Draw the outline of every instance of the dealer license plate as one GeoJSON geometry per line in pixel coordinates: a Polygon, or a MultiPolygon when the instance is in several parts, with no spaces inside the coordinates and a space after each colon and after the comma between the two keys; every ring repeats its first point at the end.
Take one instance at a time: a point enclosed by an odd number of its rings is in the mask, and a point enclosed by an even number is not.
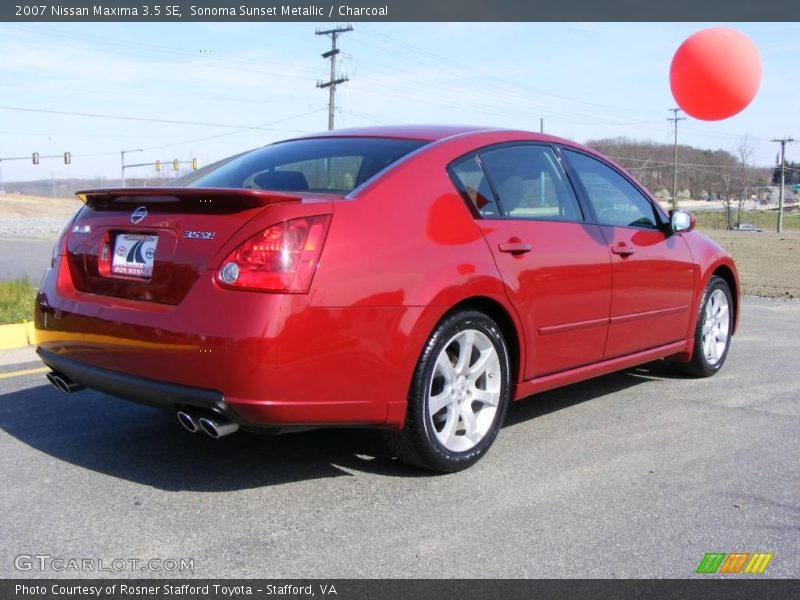
{"type": "Polygon", "coordinates": [[[115,240],[111,271],[115,274],[148,278],[152,276],[154,260],[158,237],[154,235],[138,234],[118,234],[115,240]]]}

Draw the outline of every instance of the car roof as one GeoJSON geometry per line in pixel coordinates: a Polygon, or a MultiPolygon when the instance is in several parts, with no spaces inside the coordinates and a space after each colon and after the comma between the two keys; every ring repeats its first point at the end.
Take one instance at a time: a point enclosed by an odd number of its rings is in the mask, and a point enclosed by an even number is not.
{"type": "Polygon", "coordinates": [[[518,134],[520,139],[556,143],[561,143],[579,147],[582,146],[566,139],[546,134],[514,129],[481,126],[453,125],[410,124],[406,125],[375,126],[356,128],[339,129],[332,131],[321,132],[298,137],[293,139],[306,139],[338,137],[369,137],[420,140],[430,142],[440,141],[457,136],[486,133],[497,133],[518,134]]]}
{"type": "Polygon", "coordinates": [[[457,135],[468,133],[474,133],[482,131],[491,131],[495,128],[459,125],[413,125],[376,126],[340,129],[312,134],[303,137],[317,138],[326,137],[378,137],[432,141],[436,141],[457,135]]]}

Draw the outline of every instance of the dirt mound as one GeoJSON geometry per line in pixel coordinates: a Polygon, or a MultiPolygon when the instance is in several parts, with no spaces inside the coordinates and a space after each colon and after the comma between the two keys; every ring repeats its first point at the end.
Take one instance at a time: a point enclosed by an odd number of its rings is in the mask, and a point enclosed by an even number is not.
{"type": "Polygon", "coordinates": [[[16,194],[1,194],[0,199],[0,217],[55,217],[72,215],[81,205],[80,199],[75,198],[70,199],[64,198],[54,198],[16,194]]]}

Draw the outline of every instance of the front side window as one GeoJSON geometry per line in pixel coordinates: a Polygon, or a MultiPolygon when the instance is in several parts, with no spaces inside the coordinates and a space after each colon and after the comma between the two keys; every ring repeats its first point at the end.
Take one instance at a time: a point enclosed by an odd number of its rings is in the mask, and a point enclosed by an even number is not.
{"type": "Polygon", "coordinates": [[[658,227],[653,205],[648,199],[618,172],[596,159],[581,153],[568,150],[563,151],[585,190],[599,223],[603,225],[652,228],[658,227]]]}
{"type": "Polygon", "coordinates": [[[578,221],[582,220],[582,215],[577,199],[553,150],[549,146],[535,145],[512,145],[487,150],[480,153],[480,157],[497,195],[502,213],[507,218],[547,220],[578,221]]]}
{"type": "Polygon", "coordinates": [[[404,156],[424,145],[424,141],[400,139],[331,137],[327,138],[292,140],[275,144],[250,152],[223,163],[217,168],[190,181],[188,187],[230,188],[296,192],[316,192],[340,194],[347,194],[360,185],[404,156]]]}

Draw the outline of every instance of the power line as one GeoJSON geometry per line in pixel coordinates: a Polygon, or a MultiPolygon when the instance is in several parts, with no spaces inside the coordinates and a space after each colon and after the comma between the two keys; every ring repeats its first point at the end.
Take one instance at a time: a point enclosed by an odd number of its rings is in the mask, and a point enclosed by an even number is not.
{"type": "MultiPolygon", "coordinates": [[[[274,63],[238,56],[229,56],[220,57],[205,55],[203,66],[230,71],[230,67],[227,63],[232,62],[259,67],[257,71],[252,69],[236,69],[240,71],[257,72],[262,74],[266,72],[273,75],[296,79],[313,80],[313,72],[310,68],[306,68],[296,65],[282,69],[266,68],[275,64],[274,63]],[[220,61],[224,60],[226,64],[209,64],[209,61],[220,61]],[[298,75],[297,72],[307,72],[307,76],[298,75]]],[[[104,51],[109,51],[120,55],[129,58],[131,54],[131,48],[160,57],[171,57],[175,55],[197,58],[198,52],[161,45],[143,44],[139,41],[127,41],[116,38],[115,39],[103,38],[92,35],[91,42],[104,46],[104,51]],[[109,47],[119,46],[119,51],[109,50],[109,47]]],[[[59,37],[87,42],[85,36],[59,31],[50,30],[45,37],[59,37]]],[[[10,28],[37,33],[41,31],[37,28],[27,28],[19,24],[10,28]]],[[[90,49],[86,44],[76,44],[72,43],[71,47],[79,50],[90,49]]]]}
{"type": "MultiPolygon", "coordinates": [[[[262,130],[266,127],[313,114],[326,110],[326,107],[322,107],[281,119],[269,122],[253,127],[245,127],[231,132],[227,132],[215,135],[192,139],[187,141],[145,148],[145,150],[178,146],[201,142],[237,134],[247,131],[258,130],[262,130]]],[[[301,130],[290,130],[301,133],[310,133],[309,131],[301,130]]]]}
{"type": "MultiPolygon", "coordinates": [[[[234,131],[224,133],[211,136],[202,137],[180,142],[144,147],[140,150],[147,151],[191,144],[236,134],[252,130],[266,130],[268,126],[277,124],[326,110],[326,107],[322,107],[313,110],[254,126],[242,127],[234,131]]],[[[91,158],[115,155],[119,155],[120,151],[108,151],[89,153],[71,153],[71,157],[91,158]]],[[[302,133],[308,133],[307,131],[293,130],[302,133]]],[[[0,160],[9,160],[8,157],[0,160]]]]}
{"type": "MultiPolygon", "coordinates": [[[[494,115],[499,114],[497,108],[497,101],[501,101],[506,107],[505,112],[511,115],[515,114],[521,116],[530,117],[530,99],[527,95],[520,93],[519,87],[512,91],[513,97],[503,93],[503,89],[510,90],[509,85],[495,77],[493,78],[501,84],[491,87],[498,90],[492,94],[492,90],[481,89],[472,90],[467,96],[474,99],[476,92],[487,98],[490,93],[497,100],[491,104],[484,104],[481,112],[494,115]],[[508,105],[510,101],[519,106],[519,110],[515,112],[508,110],[508,105]]],[[[93,41],[97,42],[105,47],[116,46],[131,48],[159,54],[166,57],[177,55],[196,56],[196,52],[190,52],[185,49],[180,49],[161,45],[157,46],[152,44],[148,45],[137,43],[98,38],[93,37],[93,41]]],[[[413,52],[417,55],[421,54],[433,57],[426,60],[415,60],[420,64],[441,67],[443,61],[455,65],[457,69],[473,77],[477,76],[474,66],[466,67],[450,59],[438,56],[418,47],[408,44],[404,44],[403,52],[413,52]]],[[[557,115],[582,114],[595,125],[601,122],[611,125],[617,125],[625,122],[634,123],[628,119],[609,115],[606,110],[601,116],[606,119],[602,121],[598,120],[599,113],[594,112],[598,109],[588,109],[593,112],[584,112],[570,109],[566,112],[551,110],[537,110],[540,114],[557,115]]],[[[239,57],[226,56],[224,59],[226,64],[209,64],[205,61],[202,65],[218,68],[224,68],[230,71],[229,62],[256,64],[263,68],[265,64],[261,61],[239,57]]],[[[459,91],[457,100],[454,95],[453,103],[435,102],[439,105],[449,107],[453,106],[463,108],[465,99],[465,95],[459,91]]],[[[387,87],[384,83],[383,87],[388,91],[380,95],[390,95],[394,96],[406,91],[400,86],[392,85],[387,87]]],[[[367,34],[374,37],[378,36],[390,39],[389,44],[402,45],[398,40],[382,34],[367,34]]],[[[398,54],[386,49],[382,46],[372,46],[381,48],[383,52],[387,52],[403,57],[407,60],[414,60],[415,57],[409,57],[405,54],[398,54]]],[[[73,37],[77,39],[84,39],[79,36],[57,31],[52,34],[64,37],[73,37]]],[[[430,96],[420,93],[417,98],[430,102],[430,96]]],[[[303,69],[293,68],[291,72],[304,71],[303,69]]],[[[575,100],[588,106],[593,104],[575,100]]],[[[216,57],[212,57],[211,60],[222,60],[216,57]]],[[[565,97],[550,94],[561,99],[565,97]]],[[[381,39],[381,44],[388,43],[381,39]]],[[[287,72],[280,74],[289,76],[287,72]]],[[[126,56],[131,52],[127,49],[126,56]]],[[[419,76],[413,73],[409,76],[419,76]]],[[[475,105],[473,100],[469,105],[475,105]]],[[[363,39],[358,41],[363,44],[363,39]]]]}
{"type": "MultiPolygon", "coordinates": [[[[616,160],[622,160],[648,163],[654,166],[666,166],[675,164],[671,161],[651,161],[648,159],[640,159],[629,157],[606,155],[609,158],[616,160]]],[[[743,165],[739,164],[735,165],[713,164],[699,164],[678,162],[679,166],[684,167],[682,166],[704,167],[717,169],[720,168],[729,168],[742,169],[743,165]]],[[[748,166],[744,168],[751,170],[771,169],[771,167],[764,166],[760,167],[756,166],[748,166]]],[[[786,170],[791,170],[788,166],[786,170]]]]}
{"type": "Polygon", "coordinates": [[[360,118],[380,125],[391,125],[392,123],[377,116],[371,116],[365,113],[357,112],[351,110],[347,110],[349,114],[360,118]]]}
{"type": "MultiPolygon", "coordinates": [[[[265,123],[257,126],[238,129],[235,131],[193,139],[185,141],[151,146],[142,148],[146,151],[191,144],[236,134],[252,130],[264,130],[268,126],[284,122],[326,110],[325,107],[294,115],[281,119],[265,123]]],[[[109,152],[102,152],[87,154],[78,154],[72,156],[90,157],[116,155],[119,151],[113,151],[109,152]]],[[[300,130],[289,130],[301,133],[309,133],[308,131],[300,130]]],[[[278,131],[286,131],[284,130],[275,130],[278,131]]]]}
{"type": "Polygon", "coordinates": [[[0,106],[0,110],[50,114],[96,118],[113,119],[143,122],[149,122],[165,124],[171,124],[201,126],[209,127],[235,129],[266,129],[263,127],[242,125],[224,124],[209,122],[188,121],[126,116],[127,115],[112,115],[95,113],[63,111],[43,109],[38,109],[8,106],[0,106]]]}
{"type": "MultiPolygon", "coordinates": [[[[700,137],[720,139],[741,139],[741,135],[732,133],[718,133],[720,132],[710,133],[696,127],[684,126],[683,131],[691,133],[696,137],[700,137]]],[[[766,142],[770,141],[768,139],[755,136],[750,136],[755,141],[766,142]]]]}
{"type": "MultiPolygon", "coordinates": [[[[531,100],[529,92],[524,93],[517,89],[513,89],[499,80],[500,85],[484,86],[482,76],[481,87],[476,87],[468,84],[468,80],[464,79],[464,88],[460,89],[449,86],[454,89],[453,96],[457,101],[448,105],[463,109],[465,104],[472,106],[481,106],[473,100],[479,96],[487,99],[493,104],[483,104],[486,108],[483,112],[494,115],[498,114],[498,102],[505,106],[511,103],[521,107],[517,114],[529,118],[531,114],[531,100]]],[[[389,84],[373,78],[359,77],[371,85],[390,89],[392,96],[411,96],[410,89],[419,86],[419,74],[395,67],[375,62],[370,56],[370,64],[380,66],[386,71],[391,71],[396,81],[396,75],[406,73],[414,82],[409,85],[389,84]]],[[[354,42],[360,43],[384,53],[399,57],[408,62],[412,62],[428,67],[435,67],[440,73],[443,60],[432,62],[420,59],[418,55],[409,56],[354,38],[354,42]]],[[[597,122],[598,114],[593,112],[589,113],[568,109],[568,112],[537,108],[538,113],[554,115],[563,115],[580,114],[597,122]]],[[[454,64],[455,68],[462,71],[470,78],[477,76],[474,68],[468,69],[450,61],[444,61],[454,64]]],[[[432,99],[430,94],[417,93],[416,97],[430,104],[444,105],[441,101],[437,102],[432,99]]],[[[447,86],[443,82],[437,79],[436,86],[447,86]]],[[[511,114],[507,107],[505,112],[511,114]]],[[[610,117],[605,112],[604,117],[610,117]]],[[[490,76],[485,77],[496,79],[490,76]]]]}
{"type": "MultiPolygon", "coordinates": [[[[512,93],[519,98],[515,101],[526,107],[515,114],[530,116],[530,99],[526,93],[543,93],[551,97],[582,105],[592,112],[590,113],[568,108],[566,113],[549,109],[549,114],[582,114],[595,125],[601,122],[595,117],[589,115],[602,115],[609,125],[628,123],[649,123],[653,121],[643,121],[635,122],[620,116],[608,114],[608,110],[652,112],[652,109],[628,108],[600,104],[541,91],[522,85],[518,82],[500,78],[493,74],[476,71],[475,65],[464,65],[451,57],[439,55],[365,26],[361,26],[357,29],[379,44],[371,46],[422,65],[441,67],[445,63],[474,78],[479,75],[482,81],[488,77],[499,84],[491,87],[500,91],[514,89],[512,93]],[[607,120],[618,119],[615,123],[607,120]]],[[[140,41],[92,37],[92,41],[101,45],[107,50],[114,46],[121,48],[120,52],[127,56],[131,55],[131,49],[168,58],[175,56],[197,57],[197,52],[184,48],[150,43],[144,44],[140,41]]],[[[230,70],[229,63],[259,66],[259,72],[270,72],[279,76],[296,77],[298,72],[307,73],[312,71],[293,64],[291,69],[275,69],[273,63],[257,59],[238,56],[229,56],[203,55],[202,66],[230,70]],[[210,60],[218,64],[209,64],[210,60]]],[[[48,29],[48,36],[58,36],[85,42],[85,37],[64,31],[48,29]]],[[[16,25],[10,29],[36,32],[40,30],[16,25]]],[[[489,114],[496,114],[496,104],[483,111],[489,114]]],[[[734,137],[709,134],[696,134],[708,137],[734,137]]],[[[77,48],[88,48],[85,44],[74,44],[70,46],[77,48]]],[[[463,107],[464,96],[454,102],[463,107]]],[[[399,89],[395,88],[390,92],[392,96],[397,95],[399,89]]],[[[363,39],[353,38],[358,43],[366,43],[363,39]]],[[[112,93],[101,89],[98,93],[112,93]]],[[[508,101],[509,96],[505,95],[504,103],[508,101]]],[[[480,91],[484,95],[488,93],[485,89],[480,91]]],[[[258,100],[248,100],[252,102],[262,102],[258,100]]],[[[537,112],[545,112],[537,107],[537,112]]],[[[308,76],[301,79],[314,79],[308,76]]],[[[398,71],[397,67],[388,67],[398,71]]],[[[411,76],[418,76],[412,72],[411,76]]]]}
{"type": "MultiPolygon", "coordinates": [[[[562,101],[559,105],[564,111],[557,111],[550,108],[549,113],[569,115],[573,123],[578,122],[570,115],[584,115],[594,126],[601,122],[611,125],[628,125],[657,123],[654,120],[634,121],[626,116],[609,114],[609,110],[630,112],[634,111],[653,112],[653,109],[613,106],[582,100],[541,90],[500,77],[492,73],[477,72],[474,64],[465,66],[449,57],[438,55],[360,24],[358,31],[367,35],[380,45],[371,44],[363,39],[354,37],[353,41],[425,66],[437,67],[440,71],[443,65],[450,66],[471,78],[480,76],[482,83],[488,79],[498,83],[487,88],[471,90],[469,94],[461,94],[457,103],[459,108],[464,108],[464,104],[469,102],[470,106],[476,105],[471,101],[477,93],[485,97],[490,94],[499,99],[501,94],[508,114],[507,106],[509,101],[525,103],[524,115],[530,118],[530,93],[538,94],[575,104],[567,107],[562,101]],[[507,90],[514,98],[502,93],[507,90]],[[383,44],[390,44],[392,48],[388,48],[383,44]],[[599,121],[598,116],[604,121],[599,121]]],[[[716,137],[731,138],[737,136],[706,133],[694,133],[699,137],[716,137]]],[[[392,95],[405,95],[406,90],[398,86],[392,95]]],[[[404,70],[383,65],[385,69],[392,69],[393,74],[404,70]]],[[[373,53],[368,54],[370,64],[378,64],[372,58],[373,53]]],[[[426,103],[441,105],[441,102],[432,102],[429,98],[425,98],[426,103]]],[[[535,112],[544,113],[541,107],[537,107],[535,112]]],[[[498,114],[489,109],[483,112],[498,114]]],[[[699,130],[685,128],[694,132],[699,130]]],[[[757,137],[758,141],[767,141],[757,137]]]]}
{"type": "MultiPolygon", "coordinates": [[[[168,94],[139,91],[122,88],[112,89],[92,89],[92,97],[104,96],[130,98],[141,98],[153,101],[158,101],[159,106],[167,102],[217,103],[256,104],[260,106],[267,104],[297,106],[297,99],[279,99],[272,97],[265,97],[262,93],[261,97],[229,96],[210,95],[205,93],[199,96],[191,91],[187,91],[183,94],[168,94]]],[[[85,93],[82,89],[77,88],[73,89],[61,89],[60,94],[64,97],[68,96],[85,99],[85,93]]],[[[41,93],[41,86],[34,84],[16,83],[15,89],[27,89],[32,94],[41,93]]],[[[304,81],[316,81],[315,77],[306,77],[304,81]]],[[[175,90],[180,92],[183,88],[175,90]]]]}
{"type": "MultiPolygon", "coordinates": [[[[706,174],[711,175],[716,175],[721,177],[725,180],[736,180],[740,181],[749,182],[753,181],[753,177],[744,177],[735,175],[727,174],[721,174],[717,171],[706,169],[691,165],[682,165],[681,166],[697,172],[706,174]]],[[[710,165],[708,166],[716,170],[717,166],[715,165],[710,165]]]]}
{"type": "Polygon", "coordinates": [[[439,67],[445,62],[473,76],[479,75],[482,81],[488,78],[501,83],[509,89],[524,90],[529,93],[531,92],[563,101],[566,101],[592,108],[605,110],[609,109],[626,111],[657,112],[653,109],[643,109],[639,107],[622,107],[605,105],[553,93],[545,90],[523,85],[518,82],[500,77],[494,74],[476,73],[474,65],[465,65],[448,57],[436,54],[383,33],[378,32],[364,25],[360,25],[359,32],[363,29],[365,34],[375,37],[381,38],[412,55],[411,60],[425,64],[425,62],[419,59],[420,54],[427,56],[433,61],[426,64],[439,67]]]}

